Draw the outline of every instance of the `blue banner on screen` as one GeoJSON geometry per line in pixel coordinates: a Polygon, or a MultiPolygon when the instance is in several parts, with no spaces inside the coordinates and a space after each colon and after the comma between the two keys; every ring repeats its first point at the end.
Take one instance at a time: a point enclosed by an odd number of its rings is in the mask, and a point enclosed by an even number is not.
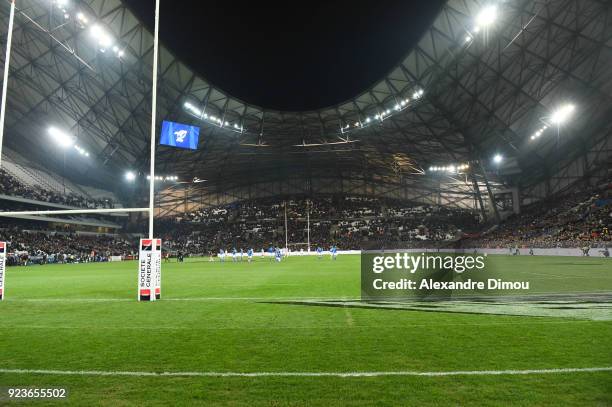
{"type": "Polygon", "coordinates": [[[198,146],[199,136],[199,127],[163,120],[162,125],[162,129],[161,133],[160,144],[180,148],[196,150],[198,146]]]}

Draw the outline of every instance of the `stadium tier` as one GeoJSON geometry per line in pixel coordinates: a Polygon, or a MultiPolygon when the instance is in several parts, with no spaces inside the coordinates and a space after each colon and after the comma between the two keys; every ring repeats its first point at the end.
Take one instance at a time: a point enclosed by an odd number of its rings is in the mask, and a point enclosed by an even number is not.
{"type": "Polygon", "coordinates": [[[449,0],[366,2],[219,2],[151,0],[9,0],[0,2],[0,302],[0,405],[141,406],[612,406],[612,2],[603,0],[449,0]]]}

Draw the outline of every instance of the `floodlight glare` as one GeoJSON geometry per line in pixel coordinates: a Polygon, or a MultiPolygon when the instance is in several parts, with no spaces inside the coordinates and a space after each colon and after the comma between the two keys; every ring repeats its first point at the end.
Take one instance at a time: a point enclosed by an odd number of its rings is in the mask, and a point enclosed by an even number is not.
{"type": "Polygon", "coordinates": [[[499,154],[496,154],[493,158],[494,163],[499,164],[503,161],[503,156],[499,154]]]}
{"type": "Polygon", "coordinates": [[[99,45],[103,47],[108,47],[112,45],[112,40],[111,36],[106,33],[99,25],[95,25],[91,27],[91,35],[98,40],[99,45]]]}
{"type": "Polygon", "coordinates": [[[557,109],[550,117],[551,122],[555,124],[560,125],[567,121],[575,109],[575,106],[572,104],[566,104],[557,109]]]}
{"type": "Polygon", "coordinates": [[[74,139],[73,137],[54,127],[49,127],[48,131],[49,135],[53,138],[60,147],[65,148],[70,147],[74,145],[74,139]]]}
{"type": "Polygon", "coordinates": [[[476,23],[478,27],[486,27],[492,24],[497,18],[497,8],[493,5],[489,5],[482,9],[476,17],[476,23]]]}
{"type": "Polygon", "coordinates": [[[132,182],[130,181],[134,181],[136,177],[136,174],[134,172],[130,171],[127,171],[125,175],[126,180],[132,182]]]}

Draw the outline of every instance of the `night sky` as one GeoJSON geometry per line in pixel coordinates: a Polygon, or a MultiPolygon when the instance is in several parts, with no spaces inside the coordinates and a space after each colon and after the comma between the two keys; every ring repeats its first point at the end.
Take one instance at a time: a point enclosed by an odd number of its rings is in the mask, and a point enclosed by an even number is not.
{"type": "MultiPolygon", "coordinates": [[[[413,0],[293,2],[278,4],[262,2],[161,0],[160,27],[160,40],[180,59],[217,87],[246,102],[264,107],[285,110],[308,110],[334,105],[358,94],[387,74],[407,53],[433,21],[444,1],[440,0],[413,0]]],[[[141,20],[152,29],[153,23],[154,0],[124,0],[141,20]]]]}

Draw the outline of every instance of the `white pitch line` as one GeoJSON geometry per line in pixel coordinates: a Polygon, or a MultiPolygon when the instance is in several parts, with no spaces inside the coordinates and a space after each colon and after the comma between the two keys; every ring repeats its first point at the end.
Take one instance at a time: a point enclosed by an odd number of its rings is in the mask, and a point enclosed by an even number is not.
{"type": "Polygon", "coordinates": [[[122,376],[145,377],[343,377],[373,377],[396,376],[422,376],[429,377],[452,376],[508,375],[527,375],[602,372],[612,372],[612,367],[591,367],[589,368],[563,368],[516,370],[489,370],[467,371],[434,371],[428,372],[408,371],[334,372],[166,372],[122,371],[72,370],[15,369],[0,369],[0,374],[30,374],[53,375],[92,376],[122,376]]]}
{"type": "MultiPolygon", "coordinates": [[[[479,326],[530,325],[553,324],[575,324],[601,322],[609,323],[609,320],[577,320],[573,319],[559,320],[536,320],[513,322],[459,323],[410,324],[404,325],[349,325],[358,329],[402,328],[431,328],[436,329],[442,326],[479,326]]],[[[249,326],[231,327],[197,326],[199,327],[187,326],[183,327],[177,326],[156,326],[156,329],[163,331],[184,330],[195,331],[264,330],[314,330],[347,329],[347,324],[339,325],[301,326],[288,326],[284,325],[278,326],[249,326]]],[[[135,325],[125,326],[104,326],[100,325],[88,326],[71,326],[54,324],[56,325],[3,325],[3,330],[16,329],[69,330],[100,330],[104,331],[113,330],[146,330],[150,326],[139,326],[135,325]]]]}

